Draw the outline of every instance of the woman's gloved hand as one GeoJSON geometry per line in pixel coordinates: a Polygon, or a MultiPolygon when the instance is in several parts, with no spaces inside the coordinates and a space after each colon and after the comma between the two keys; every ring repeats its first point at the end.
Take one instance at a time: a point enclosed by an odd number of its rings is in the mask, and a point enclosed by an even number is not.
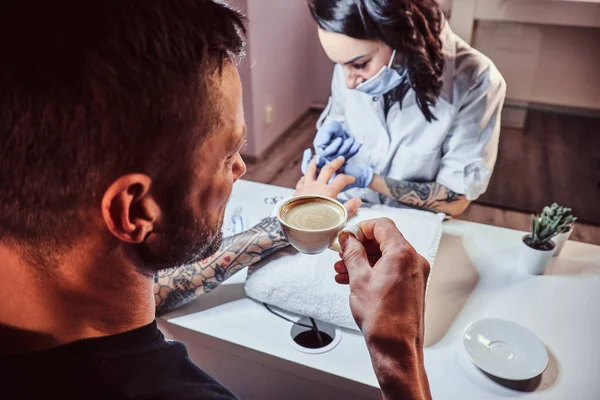
{"type": "MultiPolygon", "coordinates": [[[[301,170],[304,176],[306,174],[309,164],[313,158],[313,154],[311,149],[305,149],[303,154],[303,158],[301,166],[301,170]]],[[[316,155],[314,157],[317,168],[317,173],[324,166],[328,163],[328,160],[324,157],[316,155]]]]}
{"type": "Polygon", "coordinates": [[[340,168],[339,172],[344,174],[355,178],[355,182],[352,184],[347,186],[345,190],[352,188],[367,188],[371,183],[373,179],[374,172],[373,168],[367,165],[363,165],[347,163],[340,168]]]}
{"type": "Polygon", "coordinates": [[[322,157],[326,158],[329,162],[342,155],[347,161],[357,154],[363,144],[358,142],[345,131],[341,124],[337,121],[332,121],[322,126],[321,126],[317,132],[313,141],[313,145],[316,155],[322,157]]]}
{"type": "MultiPolygon", "coordinates": [[[[367,188],[370,184],[373,178],[374,171],[373,168],[367,165],[362,165],[345,163],[338,171],[340,173],[351,176],[355,178],[355,182],[345,187],[343,191],[353,188],[367,188]]],[[[313,155],[311,149],[305,149],[303,156],[303,161],[301,167],[303,175],[305,175],[311,160],[313,159],[313,155]]],[[[318,155],[314,155],[317,171],[318,171],[330,162],[327,159],[318,155]]],[[[336,174],[332,176],[335,178],[336,174]]]]}

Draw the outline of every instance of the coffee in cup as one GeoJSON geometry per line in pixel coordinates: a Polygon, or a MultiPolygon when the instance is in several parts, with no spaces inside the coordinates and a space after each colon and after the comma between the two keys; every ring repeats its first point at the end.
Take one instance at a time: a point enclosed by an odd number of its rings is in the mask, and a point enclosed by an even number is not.
{"type": "Polygon", "coordinates": [[[343,223],[346,216],[344,208],[328,200],[319,198],[300,198],[295,201],[289,203],[281,209],[281,219],[288,225],[296,229],[308,231],[319,231],[331,229],[336,227],[343,223]]]}
{"type": "MultiPolygon", "coordinates": [[[[337,241],[337,235],[345,228],[348,218],[347,211],[341,203],[328,197],[315,195],[307,195],[290,198],[279,207],[277,214],[282,229],[288,240],[298,251],[308,254],[319,254],[328,248],[340,252],[341,250],[337,241]]],[[[348,230],[358,237],[363,235],[357,226],[348,230]]]]}

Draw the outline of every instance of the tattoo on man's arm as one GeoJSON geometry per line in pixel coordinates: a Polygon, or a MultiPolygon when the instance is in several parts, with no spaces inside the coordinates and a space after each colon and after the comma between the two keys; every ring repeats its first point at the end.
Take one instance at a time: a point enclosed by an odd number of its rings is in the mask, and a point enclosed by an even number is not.
{"type": "Polygon", "coordinates": [[[423,183],[389,179],[390,178],[384,178],[392,198],[404,204],[432,211],[443,211],[444,206],[464,199],[464,195],[455,192],[436,182],[425,182],[423,183]]]}
{"type": "Polygon", "coordinates": [[[187,303],[200,294],[209,292],[217,287],[224,281],[245,267],[252,265],[271,255],[288,244],[280,228],[277,218],[270,217],[265,219],[249,230],[228,238],[224,238],[219,251],[211,257],[201,262],[161,271],[155,275],[154,284],[154,291],[157,314],[163,314],[187,303]]]}

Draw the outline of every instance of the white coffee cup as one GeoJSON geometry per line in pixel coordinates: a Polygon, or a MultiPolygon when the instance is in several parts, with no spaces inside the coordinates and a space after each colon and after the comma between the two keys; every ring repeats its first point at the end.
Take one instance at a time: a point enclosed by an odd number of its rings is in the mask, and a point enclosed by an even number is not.
{"type": "Polygon", "coordinates": [[[277,210],[277,217],[283,231],[291,245],[299,251],[308,254],[318,254],[328,249],[338,252],[342,251],[337,236],[343,231],[347,231],[353,234],[360,241],[364,241],[364,234],[358,226],[354,225],[346,226],[348,221],[348,213],[344,206],[336,200],[328,197],[316,195],[304,195],[291,198],[282,203],[277,210]]]}

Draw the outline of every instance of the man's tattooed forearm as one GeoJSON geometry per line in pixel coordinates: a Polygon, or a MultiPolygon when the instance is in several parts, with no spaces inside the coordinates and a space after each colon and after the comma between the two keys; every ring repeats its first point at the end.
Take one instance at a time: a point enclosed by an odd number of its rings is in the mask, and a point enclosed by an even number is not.
{"type": "Polygon", "coordinates": [[[155,277],[154,291],[157,313],[162,314],[178,307],[194,299],[198,294],[207,293],[219,286],[222,282],[230,277],[240,270],[257,262],[269,256],[278,250],[288,245],[281,230],[277,218],[265,218],[259,224],[247,231],[228,238],[224,238],[220,250],[210,258],[201,262],[161,271],[155,277]]]}
{"type": "Polygon", "coordinates": [[[392,198],[404,204],[432,211],[443,211],[443,204],[449,204],[464,199],[463,195],[456,193],[442,185],[435,182],[426,182],[422,183],[396,180],[385,178],[385,181],[392,198]]]}

